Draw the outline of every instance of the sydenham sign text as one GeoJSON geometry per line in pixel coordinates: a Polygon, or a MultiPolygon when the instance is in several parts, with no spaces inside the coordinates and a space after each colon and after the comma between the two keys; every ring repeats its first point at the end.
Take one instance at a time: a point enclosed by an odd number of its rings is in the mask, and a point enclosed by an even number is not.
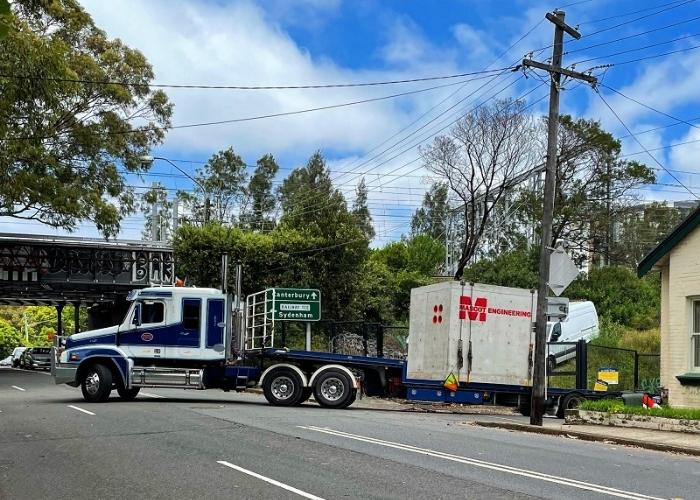
{"type": "Polygon", "coordinates": [[[319,290],[313,289],[272,288],[266,290],[266,297],[268,314],[271,314],[274,321],[319,321],[321,318],[321,294],[319,290]]]}

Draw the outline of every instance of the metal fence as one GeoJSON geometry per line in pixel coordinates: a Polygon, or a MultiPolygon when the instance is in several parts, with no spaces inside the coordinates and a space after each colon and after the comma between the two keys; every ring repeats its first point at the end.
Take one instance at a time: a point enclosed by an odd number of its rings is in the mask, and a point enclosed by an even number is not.
{"type": "Polygon", "coordinates": [[[640,353],[634,350],[582,342],[578,344],[572,344],[552,343],[548,344],[547,370],[549,386],[560,388],[594,389],[602,374],[609,372],[616,373],[617,383],[610,385],[609,389],[616,391],[641,391],[653,393],[657,393],[660,385],[660,354],[652,354],[640,353]]]}

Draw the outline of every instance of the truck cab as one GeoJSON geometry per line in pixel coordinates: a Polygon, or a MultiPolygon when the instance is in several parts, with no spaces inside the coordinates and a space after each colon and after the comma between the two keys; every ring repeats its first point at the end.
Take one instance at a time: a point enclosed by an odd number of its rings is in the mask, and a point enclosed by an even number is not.
{"type": "MultiPolygon", "coordinates": [[[[124,399],[134,398],[140,387],[170,386],[192,388],[206,388],[205,369],[220,370],[224,365],[226,349],[227,297],[219,290],[207,288],[159,287],[134,290],[127,297],[131,304],[121,324],[106,328],[84,332],[70,336],[52,359],[52,372],[56,382],[82,387],[85,398],[91,401],[105,400],[112,388],[116,388],[124,399]]],[[[210,385],[222,384],[220,374],[208,373],[210,385]]]]}

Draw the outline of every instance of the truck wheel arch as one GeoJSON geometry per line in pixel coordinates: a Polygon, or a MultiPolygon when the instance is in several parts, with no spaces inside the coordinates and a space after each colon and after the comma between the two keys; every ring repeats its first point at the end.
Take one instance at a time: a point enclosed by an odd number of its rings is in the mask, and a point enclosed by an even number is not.
{"type": "Polygon", "coordinates": [[[95,356],[91,356],[82,360],[78,368],[76,376],[76,382],[81,383],[86,371],[92,366],[96,364],[101,364],[109,368],[112,373],[113,379],[117,384],[122,384],[125,388],[127,385],[127,381],[121,369],[113,357],[95,356]]]}
{"type": "Polygon", "coordinates": [[[315,379],[324,371],[332,368],[341,370],[347,374],[351,381],[353,389],[358,389],[358,385],[357,378],[350,369],[342,365],[336,364],[329,364],[321,367],[314,372],[308,384],[309,386],[313,386],[315,379]]]}
{"type": "Polygon", "coordinates": [[[262,374],[257,384],[262,387],[266,376],[273,370],[279,368],[287,368],[291,369],[298,374],[302,381],[302,387],[309,387],[311,383],[305,373],[297,366],[292,364],[286,363],[278,363],[272,365],[265,370],[262,374]]]}

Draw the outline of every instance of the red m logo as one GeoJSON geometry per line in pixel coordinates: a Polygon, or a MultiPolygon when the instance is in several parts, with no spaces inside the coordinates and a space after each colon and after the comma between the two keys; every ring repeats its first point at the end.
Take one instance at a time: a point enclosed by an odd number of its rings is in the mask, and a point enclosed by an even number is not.
{"type": "Polygon", "coordinates": [[[462,321],[468,318],[472,321],[477,320],[481,322],[486,321],[487,298],[483,297],[479,297],[475,299],[473,305],[471,296],[461,296],[460,300],[459,317],[462,321]]]}

